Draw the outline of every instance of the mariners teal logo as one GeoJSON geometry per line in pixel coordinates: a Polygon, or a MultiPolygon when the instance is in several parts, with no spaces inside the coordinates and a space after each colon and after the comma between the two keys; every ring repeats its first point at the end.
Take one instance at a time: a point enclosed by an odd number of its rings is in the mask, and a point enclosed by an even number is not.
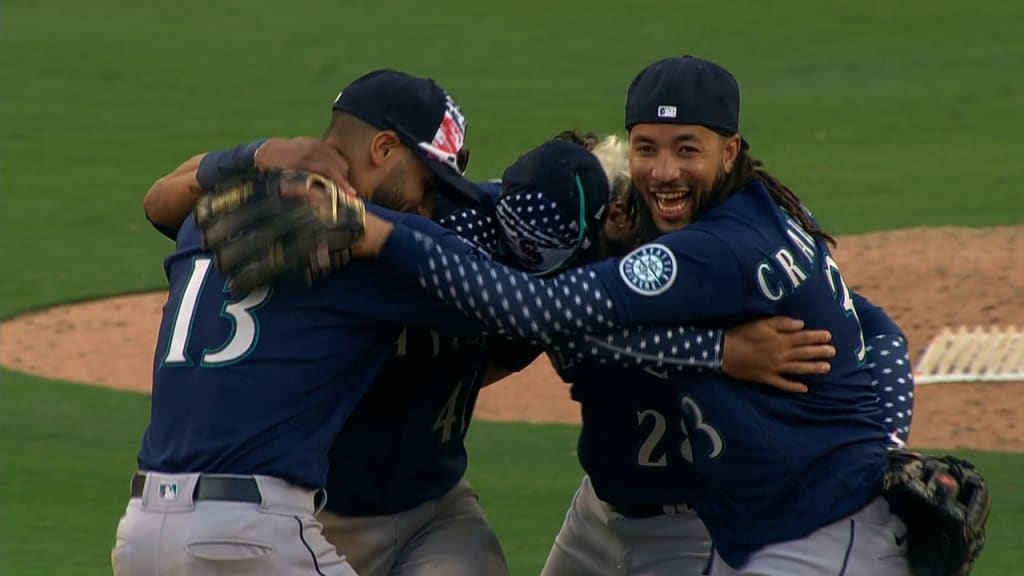
{"type": "Polygon", "coordinates": [[[669,289],[675,280],[678,268],[674,254],[666,247],[660,244],[649,244],[635,250],[622,259],[619,268],[621,277],[632,290],[643,295],[653,296],[663,293],[669,289]]]}

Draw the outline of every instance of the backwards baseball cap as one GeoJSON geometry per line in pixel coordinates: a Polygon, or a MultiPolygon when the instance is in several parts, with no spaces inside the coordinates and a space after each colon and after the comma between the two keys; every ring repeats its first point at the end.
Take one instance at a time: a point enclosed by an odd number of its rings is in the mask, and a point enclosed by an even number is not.
{"type": "Polygon", "coordinates": [[[600,235],[609,195],[609,183],[605,172],[597,158],[584,147],[568,141],[554,140],[541,145],[528,152],[505,170],[502,180],[502,192],[496,203],[496,215],[500,225],[501,238],[498,249],[507,248],[514,256],[520,268],[535,274],[547,274],[565,267],[575,261],[597,260],[600,247],[600,235]]]}
{"type": "Polygon", "coordinates": [[[476,205],[480,201],[479,192],[474,185],[463,177],[466,167],[462,152],[466,129],[466,120],[455,101],[431,79],[418,77],[392,70],[383,69],[370,72],[355,80],[340,92],[331,109],[348,113],[382,130],[391,130],[397,133],[402,142],[434,172],[446,186],[442,187],[454,203],[462,205],[476,205]]]}
{"type": "Polygon", "coordinates": [[[736,79],[724,68],[712,62],[688,55],[660,60],[644,68],[632,82],[628,88],[625,115],[625,126],[627,130],[638,124],[684,124],[701,125],[728,137],[739,132],[740,91],[736,79]]]}

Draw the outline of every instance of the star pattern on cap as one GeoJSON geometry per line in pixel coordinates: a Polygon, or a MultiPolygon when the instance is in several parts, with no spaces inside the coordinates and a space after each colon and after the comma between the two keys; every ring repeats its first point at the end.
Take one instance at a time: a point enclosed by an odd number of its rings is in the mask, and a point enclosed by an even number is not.
{"type": "Polygon", "coordinates": [[[452,231],[479,249],[492,256],[497,253],[497,241],[496,220],[491,216],[470,208],[463,208],[454,211],[437,222],[447,229],[452,231]]]}
{"type": "Polygon", "coordinates": [[[498,199],[496,209],[498,218],[504,227],[511,227],[519,231],[521,235],[527,235],[543,245],[569,246],[576,240],[576,234],[572,232],[579,229],[574,220],[564,214],[555,201],[545,202],[542,194],[527,192],[504,195],[498,199]]]}

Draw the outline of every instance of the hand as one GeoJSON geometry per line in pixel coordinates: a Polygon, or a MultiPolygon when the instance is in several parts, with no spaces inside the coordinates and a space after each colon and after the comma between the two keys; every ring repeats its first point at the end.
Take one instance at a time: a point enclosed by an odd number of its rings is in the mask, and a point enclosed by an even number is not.
{"type": "Polygon", "coordinates": [[[356,194],[348,180],[349,166],[346,160],[337,149],[321,140],[307,137],[289,139],[272,138],[266,141],[257,149],[255,157],[255,167],[264,170],[294,170],[318,174],[332,181],[346,192],[356,194]]]}
{"type": "MultiPolygon", "coordinates": [[[[382,250],[394,227],[391,223],[367,211],[364,216],[363,237],[351,246],[351,256],[363,258],[376,258],[382,250]]],[[[320,188],[301,185],[294,183],[282,184],[280,191],[282,198],[294,200],[300,200],[312,206],[322,217],[332,212],[331,197],[322,193],[320,188]]],[[[346,189],[355,194],[350,186],[346,189]]]]}
{"type": "Polygon", "coordinates": [[[772,317],[737,326],[726,332],[722,364],[722,371],[735,379],[764,384],[787,392],[807,392],[807,386],[782,375],[823,374],[830,370],[829,359],[835,356],[835,348],[830,345],[831,333],[826,330],[803,330],[803,321],[785,317],[772,317]]]}

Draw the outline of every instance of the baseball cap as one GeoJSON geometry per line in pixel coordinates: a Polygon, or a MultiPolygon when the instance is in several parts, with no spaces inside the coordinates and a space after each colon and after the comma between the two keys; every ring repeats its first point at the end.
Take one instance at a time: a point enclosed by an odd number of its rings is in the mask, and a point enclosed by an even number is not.
{"type": "Polygon", "coordinates": [[[466,133],[466,120],[453,98],[431,79],[418,77],[394,70],[383,69],[370,72],[356,79],[341,91],[331,109],[348,113],[382,130],[393,130],[407,147],[446,185],[441,188],[459,205],[476,205],[479,201],[479,193],[473,184],[463,177],[466,167],[460,159],[466,133]]]}
{"type": "Polygon", "coordinates": [[[729,137],[739,132],[740,93],[738,83],[732,74],[718,64],[692,56],[687,56],[662,59],[644,68],[631,83],[628,90],[625,113],[625,126],[628,131],[637,124],[684,124],[701,125],[729,137]]]}
{"type": "Polygon", "coordinates": [[[600,248],[600,235],[609,194],[609,184],[605,171],[596,157],[584,147],[568,141],[554,140],[543,144],[526,153],[504,171],[502,179],[502,192],[497,201],[495,211],[501,235],[499,247],[508,249],[519,267],[534,274],[547,274],[565,267],[575,261],[597,260],[600,248]]]}

